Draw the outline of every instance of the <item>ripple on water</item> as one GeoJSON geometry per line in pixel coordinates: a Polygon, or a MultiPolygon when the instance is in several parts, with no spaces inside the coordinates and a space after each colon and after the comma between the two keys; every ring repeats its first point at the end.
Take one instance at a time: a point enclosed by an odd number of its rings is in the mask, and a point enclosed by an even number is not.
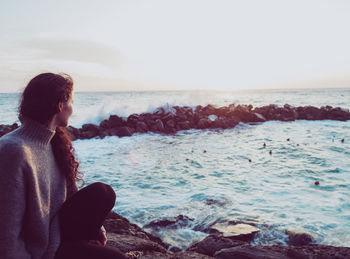
{"type": "Polygon", "coordinates": [[[336,173],[334,174],[341,173],[342,172],[340,168],[331,168],[333,169],[328,169],[324,170],[324,173],[326,174],[330,173],[332,174],[336,173]]]}

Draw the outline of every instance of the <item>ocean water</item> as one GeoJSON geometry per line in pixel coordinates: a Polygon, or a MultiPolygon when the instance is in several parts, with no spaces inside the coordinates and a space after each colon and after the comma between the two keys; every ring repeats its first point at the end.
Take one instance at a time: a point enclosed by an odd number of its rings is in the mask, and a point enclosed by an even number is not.
{"type": "MultiPolygon", "coordinates": [[[[187,130],[168,136],[151,133],[145,134],[136,134],[131,137],[107,137],[103,139],[75,140],[74,144],[87,184],[97,181],[105,182],[111,185],[117,193],[117,201],[114,210],[140,226],[161,218],[184,215],[194,219],[182,227],[170,229],[164,228],[154,233],[173,246],[184,248],[193,242],[206,236],[201,230],[215,221],[224,220],[253,223],[262,229],[253,244],[286,244],[286,230],[296,230],[310,233],[318,243],[339,246],[350,246],[350,121],[300,121],[290,122],[271,121],[257,124],[240,124],[233,129],[219,130],[187,130]],[[320,185],[314,185],[315,181],[319,181],[320,185]]],[[[270,104],[301,106],[312,105],[319,107],[327,105],[349,109],[350,89],[310,89],[306,90],[284,90],[225,92],[132,92],[100,93],[75,93],[75,112],[71,119],[71,125],[78,127],[85,123],[97,123],[113,114],[127,116],[133,113],[150,112],[159,107],[169,107],[173,105],[187,105],[191,106],[211,104],[225,106],[232,103],[241,104],[251,104],[255,107],[270,104]]],[[[18,101],[18,94],[0,94],[0,106],[2,113],[0,124],[10,124],[16,121],[16,108],[18,101]]]]}

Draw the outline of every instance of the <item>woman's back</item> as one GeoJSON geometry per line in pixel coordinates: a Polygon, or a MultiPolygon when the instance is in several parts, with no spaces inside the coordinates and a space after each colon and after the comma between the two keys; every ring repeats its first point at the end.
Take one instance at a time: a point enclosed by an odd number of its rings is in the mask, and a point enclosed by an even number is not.
{"type": "Polygon", "coordinates": [[[0,187],[2,194],[0,197],[0,225],[0,254],[10,257],[9,252],[15,258],[52,258],[60,243],[60,235],[57,213],[67,196],[66,181],[64,175],[60,172],[53,155],[50,142],[55,132],[51,131],[42,125],[34,121],[26,120],[20,128],[0,138],[0,187]]]}

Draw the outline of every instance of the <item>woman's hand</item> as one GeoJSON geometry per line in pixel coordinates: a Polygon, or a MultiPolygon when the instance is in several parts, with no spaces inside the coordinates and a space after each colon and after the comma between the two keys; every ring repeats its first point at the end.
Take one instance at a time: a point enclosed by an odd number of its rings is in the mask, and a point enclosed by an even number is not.
{"type": "Polygon", "coordinates": [[[101,230],[99,234],[99,240],[97,241],[101,242],[102,246],[105,246],[107,243],[108,238],[107,240],[107,238],[106,231],[102,225],[101,230]]]}
{"type": "Polygon", "coordinates": [[[107,242],[107,238],[106,231],[103,226],[102,226],[98,236],[98,239],[96,240],[89,240],[88,243],[89,244],[101,246],[105,246],[107,242]]]}

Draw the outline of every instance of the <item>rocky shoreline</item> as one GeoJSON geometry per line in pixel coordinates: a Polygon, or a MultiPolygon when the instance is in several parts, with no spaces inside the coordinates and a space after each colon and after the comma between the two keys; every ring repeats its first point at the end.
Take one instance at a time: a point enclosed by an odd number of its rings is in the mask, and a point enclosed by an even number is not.
{"type": "MultiPolygon", "coordinates": [[[[319,259],[350,258],[350,247],[339,247],[315,244],[310,244],[313,242],[312,237],[305,233],[289,233],[289,240],[293,244],[288,246],[277,245],[267,246],[254,246],[250,245],[249,241],[253,240],[256,232],[259,231],[256,227],[246,224],[245,227],[234,225],[227,226],[219,231],[213,232],[202,240],[193,244],[189,244],[185,251],[171,247],[158,238],[145,231],[136,225],[131,223],[125,218],[111,211],[104,223],[109,240],[107,246],[119,248],[128,258],[157,259],[208,259],[212,258],[223,259],[241,258],[248,259],[256,259],[260,258],[275,259],[319,259]],[[235,227],[236,232],[232,231],[235,227]]],[[[166,219],[151,223],[147,225],[162,227],[175,223],[179,220],[183,220],[185,216],[180,216],[172,220],[166,219]]]]}
{"type": "MultiPolygon", "coordinates": [[[[221,129],[233,128],[241,122],[246,123],[260,123],[272,120],[284,121],[307,120],[336,120],[343,121],[350,120],[350,113],[348,109],[343,109],[339,107],[324,106],[320,108],[312,106],[302,106],[296,107],[286,104],[282,107],[273,104],[255,108],[251,105],[239,105],[231,104],[225,107],[214,107],[213,105],[201,106],[199,105],[194,108],[186,106],[182,106],[162,107],[157,109],[152,113],[132,114],[125,119],[116,115],[111,115],[108,119],[101,121],[99,125],[91,124],[84,124],[81,128],[77,128],[70,126],[68,128],[73,140],[80,139],[103,138],[107,136],[116,136],[120,137],[127,136],[131,136],[136,133],[142,133],[151,132],[161,134],[173,134],[180,130],[199,129],[212,129],[216,128],[221,129]]],[[[17,123],[10,125],[0,125],[0,137],[5,134],[17,128],[17,123]]]]}

